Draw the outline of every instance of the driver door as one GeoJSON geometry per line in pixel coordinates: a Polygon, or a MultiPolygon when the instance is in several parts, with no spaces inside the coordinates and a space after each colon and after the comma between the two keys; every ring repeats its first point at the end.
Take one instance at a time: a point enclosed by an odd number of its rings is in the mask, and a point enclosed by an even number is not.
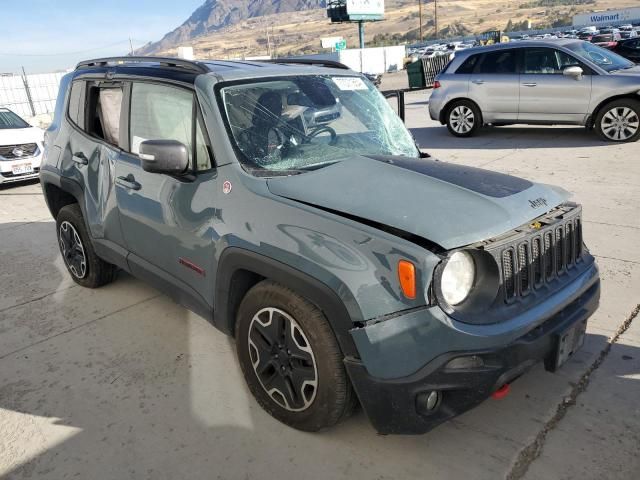
{"type": "Polygon", "coordinates": [[[126,126],[128,130],[126,151],[121,154],[116,167],[116,197],[125,244],[130,253],[128,259],[129,266],[134,274],[173,294],[179,293],[180,301],[198,311],[204,298],[210,298],[213,290],[211,270],[214,263],[212,241],[215,234],[211,226],[214,215],[215,198],[217,175],[211,164],[210,151],[195,93],[192,89],[165,84],[142,82],[132,82],[127,90],[129,114],[126,126]],[[151,140],[178,140],[188,148],[190,160],[189,172],[179,176],[147,172],[142,168],[139,156],[140,142],[151,140]]]}

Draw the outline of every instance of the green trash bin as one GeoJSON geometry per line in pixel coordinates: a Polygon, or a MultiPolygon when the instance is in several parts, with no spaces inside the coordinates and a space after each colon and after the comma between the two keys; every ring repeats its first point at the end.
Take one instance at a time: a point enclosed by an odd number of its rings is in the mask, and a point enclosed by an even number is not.
{"type": "Polygon", "coordinates": [[[408,64],[406,68],[408,77],[409,88],[425,88],[426,85],[423,62],[422,59],[418,59],[418,60],[408,64]]]}

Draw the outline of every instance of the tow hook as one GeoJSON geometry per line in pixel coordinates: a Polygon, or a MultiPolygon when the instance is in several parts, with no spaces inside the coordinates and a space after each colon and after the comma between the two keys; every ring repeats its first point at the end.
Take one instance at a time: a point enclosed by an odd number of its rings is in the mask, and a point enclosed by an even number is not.
{"type": "Polygon", "coordinates": [[[496,400],[500,400],[504,398],[509,394],[510,390],[510,384],[505,384],[497,390],[491,395],[492,398],[496,400]]]}

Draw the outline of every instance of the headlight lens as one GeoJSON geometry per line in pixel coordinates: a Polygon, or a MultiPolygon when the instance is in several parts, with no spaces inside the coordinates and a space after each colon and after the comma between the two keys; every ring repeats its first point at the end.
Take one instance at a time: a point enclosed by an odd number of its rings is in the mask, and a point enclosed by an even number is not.
{"type": "Polygon", "coordinates": [[[474,284],[475,276],[475,265],[472,256],[464,251],[459,251],[450,256],[442,272],[441,281],[441,290],[444,300],[451,306],[459,305],[468,297],[474,284]]]}

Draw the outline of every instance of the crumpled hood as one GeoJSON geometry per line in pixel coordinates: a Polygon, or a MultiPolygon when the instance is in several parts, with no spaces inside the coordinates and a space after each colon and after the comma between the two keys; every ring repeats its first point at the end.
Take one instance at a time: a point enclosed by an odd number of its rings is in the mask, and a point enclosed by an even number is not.
{"type": "Polygon", "coordinates": [[[0,129],[0,146],[13,145],[19,144],[43,142],[44,135],[44,131],[36,127],[28,127],[30,128],[7,129],[0,129]]]}
{"type": "Polygon", "coordinates": [[[421,237],[446,249],[456,248],[492,238],[527,223],[569,199],[569,193],[561,189],[486,170],[452,164],[429,159],[418,159],[403,157],[366,157],[358,156],[311,172],[285,177],[275,177],[268,180],[268,188],[273,194],[392,227],[421,237]]]}

